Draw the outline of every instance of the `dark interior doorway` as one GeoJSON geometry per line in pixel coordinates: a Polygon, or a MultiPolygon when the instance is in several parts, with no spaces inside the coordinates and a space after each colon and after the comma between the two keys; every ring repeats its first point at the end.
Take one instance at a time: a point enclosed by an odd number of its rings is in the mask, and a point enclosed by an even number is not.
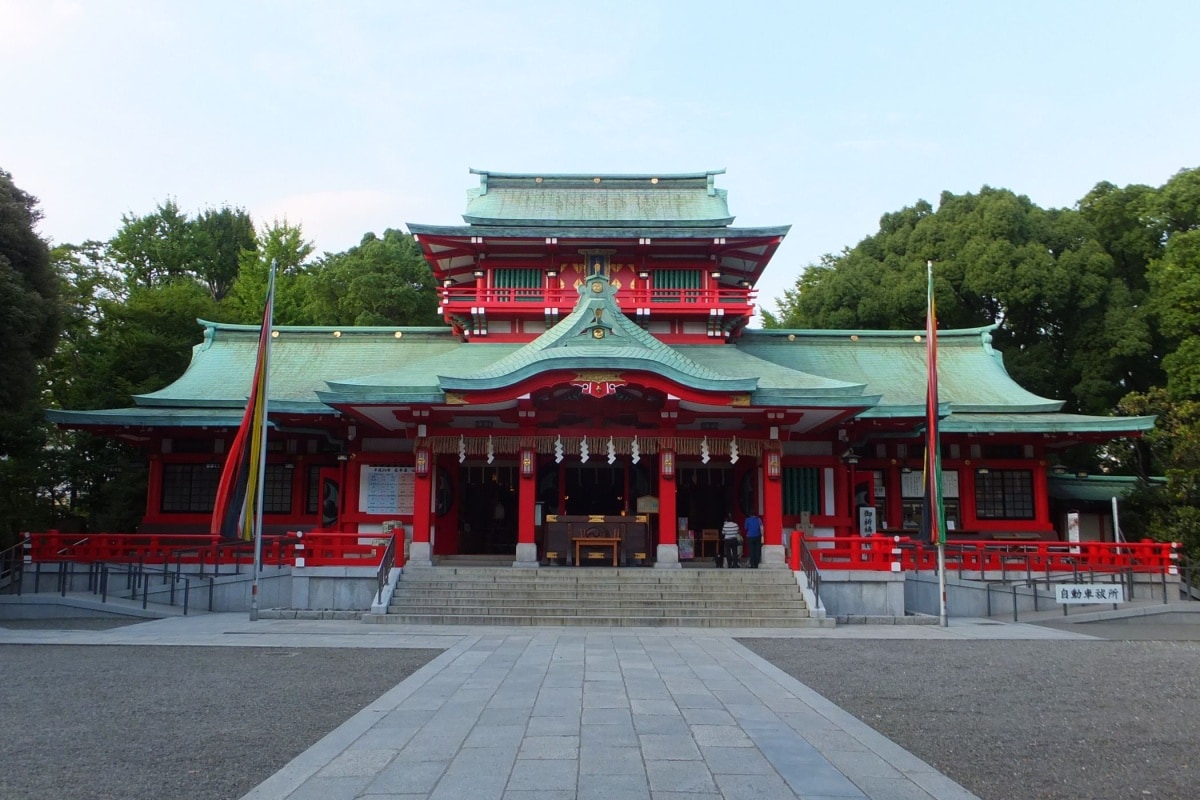
{"type": "Polygon", "coordinates": [[[688,519],[688,528],[697,532],[706,529],[720,528],[727,513],[733,513],[737,516],[733,501],[733,470],[727,464],[719,466],[681,466],[677,471],[677,514],[688,519]]]}
{"type": "Polygon", "coordinates": [[[467,465],[460,466],[458,502],[459,538],[458,552],[462,554],[495,554],[516,552],[518,522],[517,468],[514,464],[494,465],[467,465]]]}

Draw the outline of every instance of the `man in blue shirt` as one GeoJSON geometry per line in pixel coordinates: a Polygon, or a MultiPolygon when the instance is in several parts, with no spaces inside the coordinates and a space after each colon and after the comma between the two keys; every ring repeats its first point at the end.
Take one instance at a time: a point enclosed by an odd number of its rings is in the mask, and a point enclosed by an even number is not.
{"type": "Polygon", "coordinates": [[[763,525],[761,519],[757,514],[752,512],[744,521],[744,528],[749,554],[749,566],[756,569],[761,561],[763,538],[763,525]]]}

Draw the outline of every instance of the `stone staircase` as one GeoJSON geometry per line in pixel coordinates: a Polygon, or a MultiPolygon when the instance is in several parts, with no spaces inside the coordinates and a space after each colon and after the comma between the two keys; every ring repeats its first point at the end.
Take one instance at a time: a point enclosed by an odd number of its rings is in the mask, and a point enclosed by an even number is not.
{"type": "Polygon", "coordinates": [[[363,616],[367,623],[574,626],[617,626],[754,628],[773,627],[833,627],[834,620],[813,618],[790,570],[749,570],[621,568],[593,567],[527,569],[479,566],[405,567],[387,613],[363,616]]]}

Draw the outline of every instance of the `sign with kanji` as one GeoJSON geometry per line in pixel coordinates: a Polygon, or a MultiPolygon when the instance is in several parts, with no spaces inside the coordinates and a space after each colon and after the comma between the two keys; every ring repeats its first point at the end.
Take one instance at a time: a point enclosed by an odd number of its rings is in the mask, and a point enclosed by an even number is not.
{"type": "Polygon", "coordinates": [[[1054,589],[1056,601],[1061,604],[1095,604],[1100,603],[1107,604],[1124,603],[1124,586],[1120,584],[1055,584],[1054,589]]]}
{"type": "Polygon", "coordinates": [[[873,536],[877,534],[876,509],[871,506],[861,506],[858,508],[859,524],[859,533],[863,536],[873,536]]]}

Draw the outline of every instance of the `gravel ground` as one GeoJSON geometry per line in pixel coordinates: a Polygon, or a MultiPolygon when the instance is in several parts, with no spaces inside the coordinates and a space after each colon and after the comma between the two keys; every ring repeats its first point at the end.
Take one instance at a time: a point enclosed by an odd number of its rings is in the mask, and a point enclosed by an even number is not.
{"type": "Polygon", "coordinates": [[[980,641],[738,639],[743,644],[986,800],[1033,798],[1048,800],[1113,800],[1119,798],[1193,800],[1200,795],[1200,643],[1159,641],[980,641]]]}
{"type": "Polygon", "coordinates": [[[225,800],[241,796],[442,651],[426,649],[328,649],[12,645],[0,647],[0,665],[6,685],[0,693],[0,730],[5,730],[5,768],[0,771],[0,796],[3,800],[169,798],[225,800]]]}
{"type": "MultiPolygon", "coordinates": [[[[1193,733],[1200,719],[1200,642],[1088,641],[741,639],[742,643],[987,800],[1107,800],[1121,798],[1190,800],[1200,796],[1200,738],[1193,733]]],[[[8,768],[0,772],[0,798],[7,800],[155,797],[186,797],[201,800],[238,798],[442,651],[406,650],[12,645],[0,647],[0,663],[8,688],[0,694],[0,724],[7,733],[8,768]]]]}

